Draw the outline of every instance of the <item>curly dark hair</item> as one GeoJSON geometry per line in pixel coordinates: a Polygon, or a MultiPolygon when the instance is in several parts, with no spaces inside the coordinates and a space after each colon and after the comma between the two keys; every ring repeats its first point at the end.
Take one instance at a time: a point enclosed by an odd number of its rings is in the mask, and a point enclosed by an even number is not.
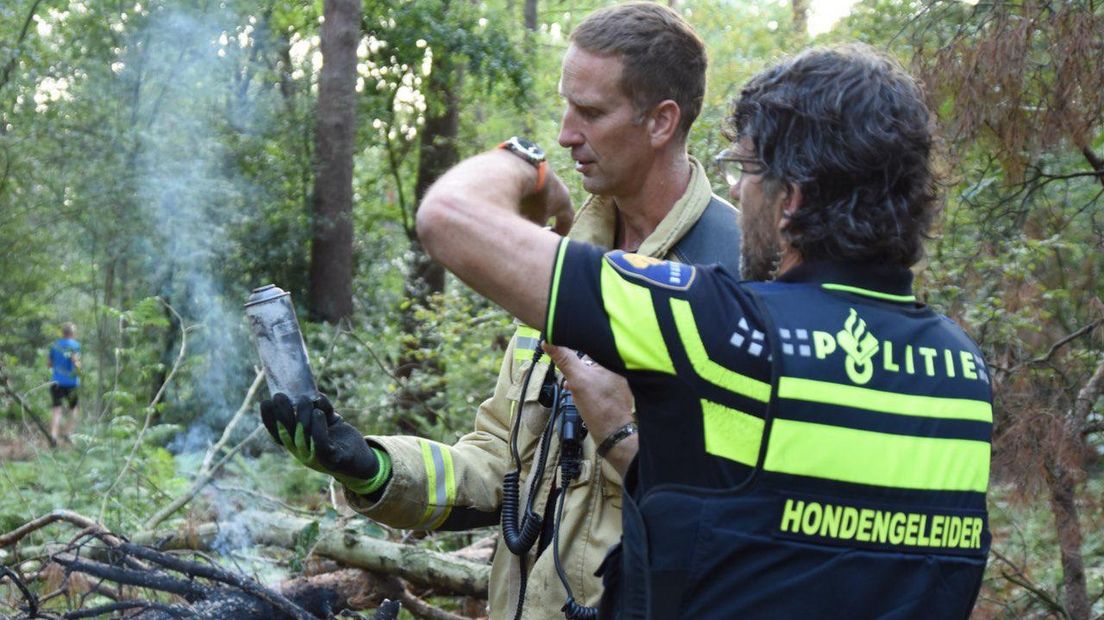
{"type": "Polygon", "coordinates": [[[733,102],[723,135],[734,142],[747,136],[765,168],[764,181],[777,189],[799,188],[803,200],[782,231],[783,237],[806,261],[819,258],[883,262],[909,267],[923,257],[923,242],[938,210],[936,179],[931,160],[934,139],[932,115],[924,102],[922,87],[895,61],[863,44],[809,49],[754,76],[733,102]]]}
{"type": "Polygon", "coordinates": [[[668,99],[675,101],[681,110],[680,135],[685,138],[701,110],[705,92],[707,60],[704,42],[687,22],[675,11],[663,5],[652,2],[626,2],[595,11],[576,27],[570,35],[570,41],[590,53],[618,56],[624,64],[620,87],[640,112],[668,99]]]}

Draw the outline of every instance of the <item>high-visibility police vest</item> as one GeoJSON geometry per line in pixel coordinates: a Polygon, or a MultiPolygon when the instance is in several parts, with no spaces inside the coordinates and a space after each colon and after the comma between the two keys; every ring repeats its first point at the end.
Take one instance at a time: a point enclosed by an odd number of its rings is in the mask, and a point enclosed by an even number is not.
{"type": "Polygon", "coordinates": [[[904,303],[905,297],[837,285],[808,283],[747,284],[769,335],[772,375],[767,417],[733,421],[741,427],[741,445],[706,439],[707,451],[753,454],[753,473],[740,488],[717,490],[672,485],[656,486],[636,502],[627,493],[619,575],[610,582],[619,593],[603,604],[619,606],[619,618],[967,618],[977,596],[990,544],[985,499],[988,484],[992,409],[989,380],[976,345],[953,323],[926,308],[904,303]]]}

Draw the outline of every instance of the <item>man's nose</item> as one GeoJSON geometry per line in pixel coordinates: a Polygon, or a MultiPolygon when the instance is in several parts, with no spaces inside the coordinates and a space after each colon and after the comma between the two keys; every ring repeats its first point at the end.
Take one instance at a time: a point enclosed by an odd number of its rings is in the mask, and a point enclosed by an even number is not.
{"type": "Polygon", "coordinates": [[[582,135],[574,126],[574,119],[570,110],[566,110],[561,120],[561,128],[557,140],[560,146],[566,148],[582,145],[585,141],[582,135]]]}

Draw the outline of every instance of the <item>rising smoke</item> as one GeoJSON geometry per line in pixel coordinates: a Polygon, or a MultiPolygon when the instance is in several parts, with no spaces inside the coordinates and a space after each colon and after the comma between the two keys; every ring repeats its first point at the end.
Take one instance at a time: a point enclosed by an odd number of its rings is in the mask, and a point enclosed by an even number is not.
{"type": "MultiPolygon", "coordinates": [[[[145,254],[157,293],[182,315],[185,325],[199,326],[188,333],[188,365],[173,389],[172,407],[188,428],[169,446],[176,452],[187,453],[203,449],[236,409],[252,378],[253,352],[240,307],[250,287],[231,281],[226,271],[228,255],[237,250],[230,232],[246,218],[246,199],[258,193],[238,171],[224,144],[236,127],[247,127],[256,120],[251,107],[239,89],[242,49],[250,40],[233,35],[242,20],[224,9],[210,8],[203,12],[162,11],[150,15],[146,27],[130,38],[128,69],[139,72],[140,104],[136,107],[134,131],[139,132],[137,200],[150,227],[145,254]]],[[[166,346],[164,364],[172,364],[180,343],[166,346]]]]}

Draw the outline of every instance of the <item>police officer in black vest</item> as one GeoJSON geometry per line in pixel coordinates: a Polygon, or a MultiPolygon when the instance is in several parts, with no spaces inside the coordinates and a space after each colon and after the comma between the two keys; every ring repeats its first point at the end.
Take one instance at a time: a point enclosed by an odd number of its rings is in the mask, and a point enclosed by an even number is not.
{"type": "Polygon", "coordinates": [[[744,276],[779,275],[770,283],[744,281],[721,266],[682,265],[565,240],[534,225],[565,214],[566,192],[556,178],[537,191],[535,174],[515,159],[492,151],[460,163],[429,191],[418,216],[419,234],[430,253],[479,291],[531,325],[542,325],[548,343],[578,349],[627,377],[638,402],[639,454],[626,479],[623,543],[606,558],[603,613],[618,618],[966,618],[976,599],[990,542],[985,500],[988,487],[992,401],[988,372],[977,347],[959,327],[916,300],[911,277],[937,206],[931,162],[932,126],[919,86],[893,61],[864,46],[810,50],[760,73],[745,85],[733,105],[726,133],[732,144],[717,159],[731,171],[731,193],[743,209],[744,276]]]}

